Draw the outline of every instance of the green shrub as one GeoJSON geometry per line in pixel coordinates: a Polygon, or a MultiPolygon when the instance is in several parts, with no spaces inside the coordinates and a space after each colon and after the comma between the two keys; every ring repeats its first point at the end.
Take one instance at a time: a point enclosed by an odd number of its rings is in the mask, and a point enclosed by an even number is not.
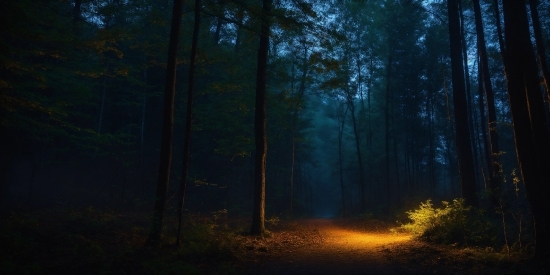
{"type": "Polygon", "coordinates": [[[466,206],[463,199],[454,199],[452,203],[442,201],[443,208],[434,208],[430,200],[421,203],[420,208],[406,212],[409,218],[413,222],[401,225],[402,230],[410,232],[425,240],[437,243],[451,244],[491,246],[495,244],[496,238],[496,227],[491,224],[485,216],[483,211],[470,206],[466,206]]]}

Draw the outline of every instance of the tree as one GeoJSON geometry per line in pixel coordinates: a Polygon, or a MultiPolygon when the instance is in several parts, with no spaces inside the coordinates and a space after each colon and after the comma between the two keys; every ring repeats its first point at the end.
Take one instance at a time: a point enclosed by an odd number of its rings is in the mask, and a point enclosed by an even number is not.
{"type": "Polygon", "coordinates": [[[255,115],[255,145],[256,143],[255,162],[254,191],[254,204],[252,225],[250,233],[253,235],[262,235],[265,231],[265,201],[266,167],[267,148],[266,127],[266,91],[267,69],[270,29],[270,18],[272,0],[262,0],[263,6],[261,16],[260,45],[258,51],[257,71],[256,78],[256,92],[255,115]]]}
{"type": "MultiPolygon", "coordinates": [[[[498,206],[498,201],[497,196],[499,192],[501,184],[500,174],[499,176],[500,167],[499,154],[500,154],[495,106],[493,90],[489,70],[485,38],[483,26],[481,10],[479,0],[473,0],[477,35],[477,43],[479,59],[479,65],[481,70],[483,85],[487,102],[489,136],[490,144],[490,158],[487,158],[489,175],[489,185],[492,190],[492,200],[493,206],[498,206]]],[[[483,113],[483,109],[479,110],[483,113]]]]}
{"type": "Polygon", "coordinates": [[[180,242],[180,238],[182,215],[184,203],[190,158],[191,138],[192,119],[193,111],[193,95],[195,84],[195,70],[197,51],[197,46],[200,24],[201,0],[195,0],[194,15],[194,22],[192,44],[190,58],[188,81],[187,108],[185,129],[182,174],[180,183],[178,207],[178,230],[176,243],[179,247],[180,242]]]}
{"type": "Polygon", "coordinates": [[[179,35],[181,23],[183,0],[175,0],[173,5],[171,26],[169,42],[164,95],[162,129],[162,137],[161,144],[159,168],[157,180],[157,189],[156,193],[152,227],[149,235],[148,242],[155,242],[161,239],[164,213],[166,205],[166,198],[169,184],[170,172],[172,157],[172,139],[174,124],[174,103],[176,80],[177,51],[179,43],[179,35]]]}
{"type": "Polygon", "coordinates": [[[516,152],[532,213],[534,218],[536,238],[535,257],[546,262],[550,255],[550,207],[550,148],[548,127],[545,114],[543,99],[540,90],[536,60],[530,38],[526,7],[524,1],[504,0],[503,4],[505,29],[505,71],[507,78],[508,93],[512,116],[516,152]]]}
{"type": "Polygon", "coordinates": [[[468,122],[467,105],[465,86],[464,72],[462,60],[462,47],[458,4],[457,0],[448,0],[447,4],[449,23],[450,46],[451,54],[452,79],[454,112],[455,116],[456,136],[456,143],[459,167],[461,183],[462,195],[467,204],[474,206],[479,205],[475,194],[476,190],[475,173],[470,134],[468,122]]]}
{"type": "Polygon", "coordinates": [[[539,0],[529,0],[531,17],[532,17],[532,22],[535,40],[540,69],[541,69],[544,82],[543,82],[550,99],[550,71],[549,71],[546,58],[544,40],[543,42],[542,34],[539,17],[538,8],[539,0]]]}

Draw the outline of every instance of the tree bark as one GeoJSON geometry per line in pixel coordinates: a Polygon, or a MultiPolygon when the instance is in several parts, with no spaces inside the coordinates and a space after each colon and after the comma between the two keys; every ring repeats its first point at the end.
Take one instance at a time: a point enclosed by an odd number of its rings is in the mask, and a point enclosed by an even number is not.
{"type": "Polygon", "coordinates": [[[462,57],[462,50],[459,15],[458,4],[457,0],[448,0],[447,3],[449,22],[450,45],[451,53],[452,80],[453,92],[453,100],[455,117],[456,133],[456,142],[461,184],[462,196],[468,205],[478,206],[478,202],[476,196],[476,186],[475,173],[468,121],[467,104],[465,89],[464,72],[462,57]]]}
{"type": "Polygon", "coordinates": [[[529,0],[533,28],[536,45],[537,53],[539,61],[539,65],[542,73],[543,78],[543,82],[547,93],[548,99],[550,102],[550,73],[547,64],[546,60],[545,47],[543,39],[542,34],[539,17],[537,6],[538,6],[538,0],[529,0]]]}
{"type": "Polygon", "coordinates": [[[506,48],[505,57],[505,72],[507,77],[508,93],[511,108],[516,151],[528,199],[534,217],[536,240],[535,257],[545,262],[550,256],[550,150],[548,127],[545,114],[543,99],[540,90],[537,66],[535,57],[530,38],[526,7],[524,1],[510,0],[504,0],[503,4],[505,27],[506,48]]]}
{"type": "Polygon", "coordinates": [[[185,131],[182,173],[179,190],[178,213],[178,229],[176,245],[180,246],[180,238],[181,226],[185,194],[188,174],[188,170],[190,159],[191,134],[193,110],[193,96],[195,84],[195,78],[197,50],[198,37],[200,25],[201,0],[195,0],[194,15],[194,24],[189,68],[188,83],[187,106],[185,131]]]}
{"type": "MultiPolygon", "coordinates": [[[[476,26],[477,36],[477,41],[479,60],[479,65],[481,69],[482,77],[487,103],[489,137],[491,150],[490,159],[487,159],[488,163],[489,179],[489,186],[491,190],[491,201],[494,207],[499,206],[499,195],[502,182],[500,176],[500,163],[499,156],[500,152],[499,145],[497,123],[494,96],[489,69],[484,31],[483,26],[481,10],[479,0],[473,0],[476,26]]],[[[483,108],[479,111],[483,112],[483,108]]]]}
{"type": "Polygon", "coordinates": [[[166,205],[166,197],[169,184],[170,172],[172,157],[172,140],[174,120],[174,101],[176,81],[177,50],[179,42],[179,35],[181,23],[183,0],[175,0],[173,6],[171,27],[167,63],[165,84],[163,112],[162,135],[159,168],[153,218],[153,223],[148,240],[149,243],[158,241],[161,237],[162,231],[164,213],[166,205]]]}
{"type": "Polygon", "coordinates": [[[255,119],[255,144],[256,148],[255,159],[254,198],[253,220],[250,233],[253,235],[261,235],[265,233],[265,201],[266,167],[267,146],[266,133],[266,95],[267,67],[270,31],[270,20],[269,18],[271,11],[272,0],[263,0],[263,5],[261,19],[261,23],[260,44],[258,54],[256,88],[255,119]]]}

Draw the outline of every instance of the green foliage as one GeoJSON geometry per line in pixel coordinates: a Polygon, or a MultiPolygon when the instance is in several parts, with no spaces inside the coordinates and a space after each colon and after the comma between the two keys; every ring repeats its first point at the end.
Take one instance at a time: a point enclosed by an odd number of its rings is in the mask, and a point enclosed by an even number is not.
{"type": "Polygon", "coordinates": [[[452,203],[442,201],[443,207],[435,209],[430,199],[421,203],[419,208],[406,212],[409,218],[412,222],[402,225],[401,229],[412,233],[425,240],[436,243],[470,245],[481,245],[490,246],[495,244],[496,238],[496,227],[488,221],[482,210],[476,209],[470,206],[466,206],[463,199],[454,199],[452,203]]]}

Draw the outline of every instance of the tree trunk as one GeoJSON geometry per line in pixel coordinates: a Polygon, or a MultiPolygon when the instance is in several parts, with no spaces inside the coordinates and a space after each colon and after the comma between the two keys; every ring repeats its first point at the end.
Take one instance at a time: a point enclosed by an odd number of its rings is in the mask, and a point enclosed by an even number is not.
{"type": "Polygon", "coordinates": [[[267,67],[270,31],[270,17],[272,0],[263,0],[263,5],[261,19],[261,23],[260,44],[258,54],[256,88],[255,119],[255,144],[256,148],[255,159],[254,198],[253,220],[250,233],[253,235],[262,235],[265,231],[265,188],[266,166],[267,147],[266,132],[266,93],[267,67]]]}
{"type": "Polygon", "coordinates": [[[470,133],[471,147],[474,165],[474,176],[476,176],[476,180],[479,174],[477,170],[479,160],[478,159],[478,155],[475,153],[478,146],[477,144],[476,133],[477,128],[475,108],[474,110],[473,105],[473,99],[471,89],[470,74],[469,72],[467,47],[467,39],[464,28],[465,28],[465,22],[462,4],[462,0],[458,1],[459,8],[461,32],[462,50],[463,55],[462,56],[466,89],[467,108],[468,120],[468,124],[470,133]]]}
{"type": "Polygon", "coordinates": [[[239,7],[238,11],[237,12],[237,22],[240,23],[236,26],[237,30],[236,33],[235,42],[234,51],[237,52],[239,51],[239,47],[241,39],[242,28],[241,25],[243,24],[244,12],[243,7],[239,7]]]}
{"type": "MultiPolygon", "coordinates": [[[[481,69],[483,84],[487,101],[488,121],[489,136],[491,153],[490,155],[490,159],[487,159],[488,163],[489,179],[489,184],[491,191],[491,201],[494,207],[499,206],[499,196],[501,186],[499,153],[500,154],[495,106],[493,90],[489,71],[489,67],[483,26],[481,10],[479,0],[473,0],[476,26],[477,36],[478,55],[480,60],[479,65],[481,69]]],[[[479,110],[483,113],[483,108],[479,110]]]]}
{"type": "Polygon", "coordinates": [[[348,90],[347,92],[347,97],[348,107],[351,113],[352,123],[355,139],[357,156],[359,169],[359,180],[361,204],[361,209],[363,212],[366,210],[365,191],[363,164],[360,145],[359,134],[355,113],[354,102],[353,103],[354,98],[348,90]]]}
{"type": "Polygon", "coordinates": [[[180,237],[182,217],[188,173],[188,169],[190,160],[191,132],[193,111],[193,97],[195,82],[196,61],[198,37],[200,25],[201,0],[195,0],[194,15],[194,24],[189,68],[188,83],[187,106],[186,122],[185,126],[184,147],[183,158],[182,173],[179,190],[178,213],[178,229],[176,245],[180,246],[180,237]]]}
{"type": "Polygon", "coordinates": [[[166,72],[163,113],[162,135],[157,183],[153,221],[149,237],[147,242],[155,242],[161,239],[164,212],[166,205],[166,197],[169,184],[170,171],[172,158],[172,140],[174,120],[174,101],[176,81],[177,50],[179,42],[179,35],[181,23],[183,0],[175,0],[173,6],[171,27],[166,72]]]}
{"type": "Polygon", "coordinates": [[[493,0],[493,2],[495,17],[497,32],[497,34],[499,45],[501,57],[503,58],[503,62],[505,62],[505,55],[504,57],[505,49],[505,45],[502,30],[500,12],[499,7],[498,0],[493,0]]]}
{"type": "Polygon", "coordinates": [[[541,29],[538,11],[537,7],[538,5],[538,0],[531,0],[529,1],[535,40],[538,58],[539,60],[539,65],[542,73],[544,86],[545,86],[548,98],[550,102],[550,73],[547,65],[546,58],[544,42],[541,29]]]}
{"type": "Polygon", "coordinates": [[[511,109],[516,150],[527,195],[534,218],[536,238],[535,257],[545,262],[550,256],[550,150],[548,127],[545,114],[543,99],[540,90],[536,60],[530,38],[526,7],[524,1],[504,0],[503,5],[505,25],[506,48],[505,59],[505,71],[507,76],[508,92],[511,109]]]}
{"type": "Polygon", "coordinates": [[[343,174],[343,138],[345,127],[345,121],[347,113],[348,108],[345,108],[342,103],[338,107],[338,117],[340,120],[339,124],[338,139],[338,147],[339,157],[338,161],[339,165],[339,172],[341,192],[342,206],[343,215],[345,216],[347,214],[346,210],[345,197],[345,190],[343,174]]]}
{"type": "MultiPolygon", "coordinates": [[[[487,176],[490,177],[493,173],[493,168],[491,160],[491,155],[489,142],[487,132],[487,127],[485,123],[483,123],[485,120],[485,106],[484,101],[483,74],[480,64],[478,67],[478,90],[479,94],[478,101],[478,107],[480,111],[480,115],[482,136],[483,148],[484,146],[483,154],[485,158],[486,163],[488,172],[487,176]]],[[[484,189],[488,189],[491,187],[487,185],[487,180],[484,176],[484,189]]],[[[483,168],[482,171],[486,171],[483,168]]]]}
{"type": "Polygon", "coordinates": [[[390,54],[388,61],[386,80],[386,84],[385,107],[385,154],[386,176],[386,180],[387,202],[388,206],[387,207],[388,213],[390,213],[391,195],[391,191],[390,168],[390,159],[389,146],[390,148],[389,139],[389,115],[390,93],[390,81],[391,75],[392,57],[390,54]]]}
{"type": "Polygon", "coordinates": [[[308,50],[304,42],[304,66],[300,82],[298,93],[295,99],[296,103],[293,109],[292,120],[292,143],[291,164],[290,187],[290,199],[289,210],[290,216],[292,219],[293,205],[294,175],[295,157],[296,137],[296,132],[298,117],[298,112],[301,106],[301,105],[305,91],[305,83],[308,72],[307,56],[308,50]]]}
{"type": "Polygon", "coordinates": [[[448,0],[447,2],[449,21],[450,47],[451,51],[452,82],[453,88],[453,97],[456,131],[456,143],[461,182],[462,196],[468,205],[478,206],[478,202],[475,195],[476,191],[475,173],[468,119],[466,94],[465,90],[464,71],[462,57],[462,49],[460,27],[459,13],[457,0],[448,0]]]}

